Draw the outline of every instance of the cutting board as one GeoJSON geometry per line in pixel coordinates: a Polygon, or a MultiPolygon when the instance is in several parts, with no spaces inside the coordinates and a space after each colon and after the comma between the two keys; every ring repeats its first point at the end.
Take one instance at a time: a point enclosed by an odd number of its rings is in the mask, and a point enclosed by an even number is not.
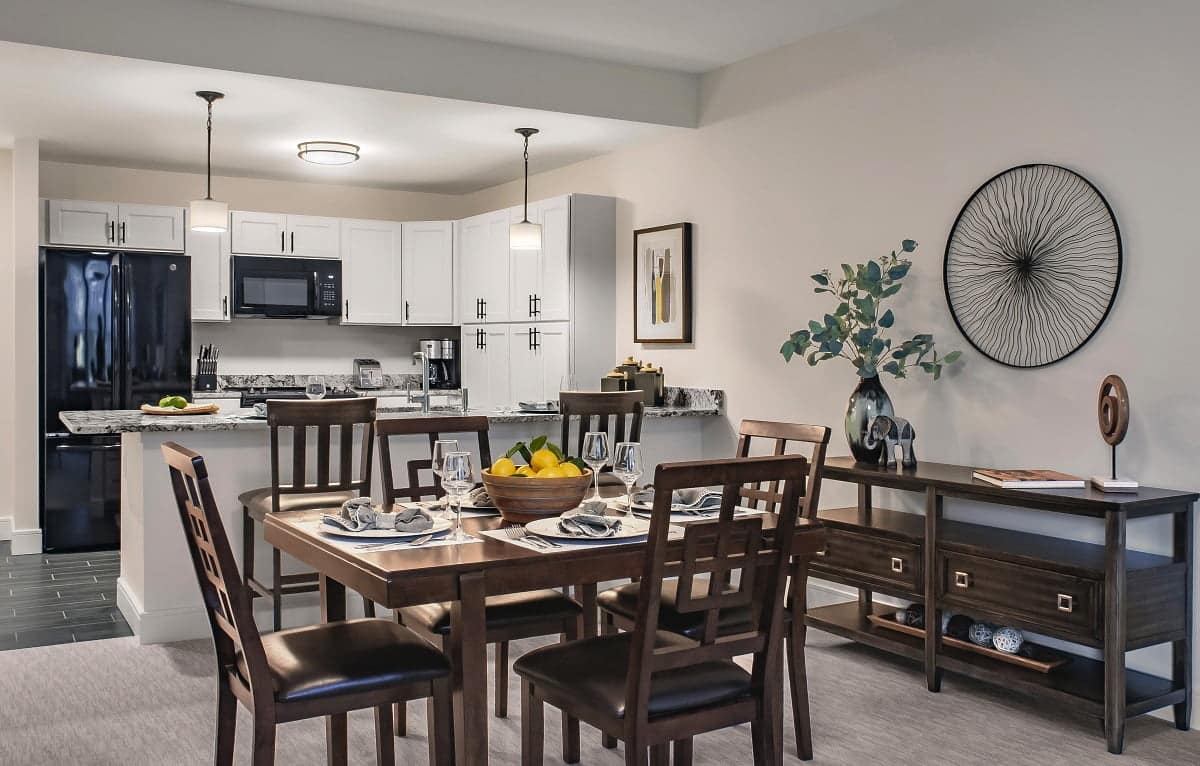
{"type": "Polygon", "coordinates": [[[215,403],[206,404],[202,405],[193,403],[182,409],[171,407],[162,407],[145,404],[141,405],[140,409],[144,414],[171,416],[186,415],[193,415],[214,414],[220,411],[220,406],[215,403]]]}

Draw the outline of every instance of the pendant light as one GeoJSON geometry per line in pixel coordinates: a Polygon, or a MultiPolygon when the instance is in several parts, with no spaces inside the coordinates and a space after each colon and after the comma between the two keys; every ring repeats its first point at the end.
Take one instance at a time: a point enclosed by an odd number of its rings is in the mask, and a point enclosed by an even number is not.
{"type": "Polygon", "coordinates": [[[537,128],[518,128],[515,132],[524,137],[524,212],[523,221],[510,225],[510,248],[514,250],[540,250],[542,246],[542,225],[530,222],[528,218],[528,174],[529,154],[528,150],[529,138],[539,132],[537,128]]]}
{"type": "Polygon", "coordinates": [[[229,207],[227,203],[213,200],[211,193],[212,108],[213,102],[224,97],[223,93],[212,91],[198,91],[195,95],[207,102],[208,115],[207,128],[206,198],[189,202],[189,212],[190,230],[200,232],[226,232],[228,228],[229,207]]]}

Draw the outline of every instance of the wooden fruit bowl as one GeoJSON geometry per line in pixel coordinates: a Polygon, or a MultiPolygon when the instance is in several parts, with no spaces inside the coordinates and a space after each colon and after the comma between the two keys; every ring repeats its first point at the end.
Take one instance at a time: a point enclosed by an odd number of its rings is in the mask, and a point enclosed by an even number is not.
{"type": "Polygon", "coordinates": [[[593,480],[593,473],[588,469],[580,477],[540,478],[514,476],[506,477],[492,475],[489,470],[482,470],[482,479],[487,492],[505,520],[510,522],[523,523],[549,516],[555,516],[579,506],[588,492],[593,480]]]}

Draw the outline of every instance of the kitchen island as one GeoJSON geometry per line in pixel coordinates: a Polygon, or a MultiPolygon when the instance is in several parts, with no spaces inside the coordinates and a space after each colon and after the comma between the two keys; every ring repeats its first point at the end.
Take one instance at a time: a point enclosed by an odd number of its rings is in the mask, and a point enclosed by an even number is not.
{"type": "MultiPolygon", "coordinates": [[[[235,554],[240,560],[242,525],[238,495],[245,490],[270,485],[269,430],[264,419],[254,417],[252,410],[236,409],[210,415],[182,416],[154,416],[135,411],[75,411],[62,413],[61,420],[72,434],[119,434],[121,438],[121,572],[118,582],[118,608],[142,643],[157,643],[205,637],[209,631],[160,449],[164,442],[175,441],[205,456],[217,501],[235,554]]],[[[647,407],[642,433],[648,481],[657,462],[701,459],[703,424],[723,412],[723,392],[706,389],[669,389],[667,407],[647,407]]],[[[489,418],[493,457],[499,457],[512,443],[545,434],[558,441],[561,421],[556,413],[472,412],[489,418]]],[[[284,600],[284,626],[311,624],[320,621],[317,594],[301,594],[284,600]]],[[[407,460],[428,456],[428,446],[415,439],[409,445],[396,441],[392,456],[398,466],[407,460]]],[[[379,406],[380,418],[422,416],[413,406],[379,406]]],[[[256,560],[270,562],[270,552],[259,532],[256,560]]],[[[269,625],[270,603],[260,598],[255,605],[269,625]]],[[[373,497],[381,497],[378,465],[373,472],[373,497]]],[[[284,571],[303,571],[285,556],[284,571]]],[[[439,410],[430,415],[461,415],[459,411],[439,410]]]]}

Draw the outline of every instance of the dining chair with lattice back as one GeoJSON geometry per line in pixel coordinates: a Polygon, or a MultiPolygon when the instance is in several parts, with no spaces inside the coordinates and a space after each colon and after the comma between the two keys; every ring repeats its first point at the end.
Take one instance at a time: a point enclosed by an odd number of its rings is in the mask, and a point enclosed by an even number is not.
{"type": "MultiPolygon", "coordinates": [[[[558,590],[546,589],[488,597],[485,603],[486,641],[495,644],[495,716],[506,718],[508,705],[509,641],[556,634],[569,641],[577,639],[582,633],[582,610],[578,602],[558,590]]],[[[392,440],[402,438],[424,437],[430,451],[435,440],[451,436],[475,436],[481,467],[491,465],[488,418],[480,416],[380,419],[377,425],[385,503],[422,500],[440,495],[440,484],[436,476],[428,483],[422,483],[421,474],[431,468],[431,458],[409,459],[405,464],[407,484],[397,482],[395,474],[396,464],[392,456],[392,440]]],[[[432,603],[398,610],[397,620],[436,645],[447,648],[450,640],[451,603],[432,603]]],[[[577,721],[564,716],[564,759],[573,764],[579,760],[579,730],[577,721]]],[[[396,731],[401,734],[406,731],[405,705],[396,705],[396,731]]],[[[460,447],[470,451],[467,445],[460,443],[460,447]]]]}
{"type": "MultiPolygon", "coordinates": [[[[740,425],[736,453],[742,459],[762,450],[777,456],[789,454],[801,446],[808,447],[809,473],[802,489],[801,518],[816,519],[825,458],[831,431],[825,426],[744,419],[740,425]]],[[[785,612],[788,628],[785,633],[797,751],[802,760],[812,759],[811,727],[804,651],[806,628],[803,617],[807,607],[806,591],[807,565],[803,560],[793,562],[785,612]]],[[[633,629],[639,595],[638,585],[633,583],[606,590],[598,595],[602,617],[601,628],[604,633],[633,629]]],[[[677,612],[674,605],[680,591],[678,582],[670,581],[662,585],[663,605],[659,612],[660,628],[688,636],[695,636],[702,627],[701,615],[677,612]]],[[[744,485],[739,492],[743,507],[777,513],[784,498],[779,481],[744,485]]],[[[719,625],[722,632],[738,632],[751,622],[751,613],[745,609],[726,609],[721,612],[719,625]]],[[[616,743],[607,737],[604,744],[610,747],[616,743]]]]}
{"type": "Polygon", "coordinates": [[[282,600],[284,596],[317,591],[318,577],[312,571],[283,575],[280,551],[272,548],[272,577],[270,585],[259,581],[255,575],[256,522],[261,524],[267,513],[340,506],[347,499],[370,494],[376,408],[375,397],[325,400],[270,400],[266,408],[270,437],[271,486],[250,490],[238,496],[243,509],[243,557],[244,581],[255,597],[262,596],[272,599],[273,630],[282,628],[282,600]],[[291,440],[290,476],[285,480],[284,440],[290,431],[291,440]],[[315,455],[310,453],[309,431],[315,431],[315,455]],[[333,451],[336,446],[337,456],[336,472],[333,451]]]}
{"type": "Polygon", "coordinates": [[[673,742],[676,766],[690,765],[694,735],[751,722],[755,765],[779,764],[782,759],[781,738],[775,734],[778,703],[772,697],[782,643],[783,605],[800,504],[810,467],[804,456],[765,456],[659,465],[654,476],[655,497],[632,631],[532,650],[513,665],[522,682],[522,765],[542,764],[544,702],[567,711],[625,743],[625,763],[631,766],[666,763],[673,742]],[[712,485],[722,486],[718,517],[686,524],[681,547],[670,541],[672,494],[677,490],[712,485]],[[782,488],[773,530],[764,530],[766,514],[735,514],[742,486],[766,481],[782,488]],[[673,609],[679,614],[696,615],[701,629],[692,637],[660,629],[664,578],[678,578],[679,586],[673,609]],[[721,630],[721,614],[730,609],[745,610],[752,618],[736,635],[721,630]],[[743,654],[752,656],[749,673],[732,660],[743,654]]]}
{"type": "Polygon", "coordinates": [[[406,628],[386,620],[360,619],[279,631],[261,636],[253,618],[251,593],[240,579],[202,456],[170,441],[162,446],[181,523],[209,621],[216,652],[218,693],[215,759],[216,766],[232,766],[238,701],[249,710],[253,718],[252,763],[257,766],[274,763],[277,724],[324,716],[342,716],[353,710],[375,710],[378,764],[395,766],[391,706],[403,700],[429,699],[430,764],[452,764],[452,702],[451,667],[447,657],[406,628]]]}
{"type": "MultiPolygon", "coordinates": [[[[620,441],[640,442],[645,407],[642,391],[602,392],[583,392],[565,391],[559,393],[559,407],[562,418],[560,447],[567,453],[577,457],[582,455],[585,435],[590,431],[602,431],[610,437],[610,451],[620,441]],[[575,438],[571,439],[573,425],[575,429],[575,438]]],[[[600,486],[624,486],[620,480],[613,476],[611,465],[603,467],[597,479],[600,486]]]]}

